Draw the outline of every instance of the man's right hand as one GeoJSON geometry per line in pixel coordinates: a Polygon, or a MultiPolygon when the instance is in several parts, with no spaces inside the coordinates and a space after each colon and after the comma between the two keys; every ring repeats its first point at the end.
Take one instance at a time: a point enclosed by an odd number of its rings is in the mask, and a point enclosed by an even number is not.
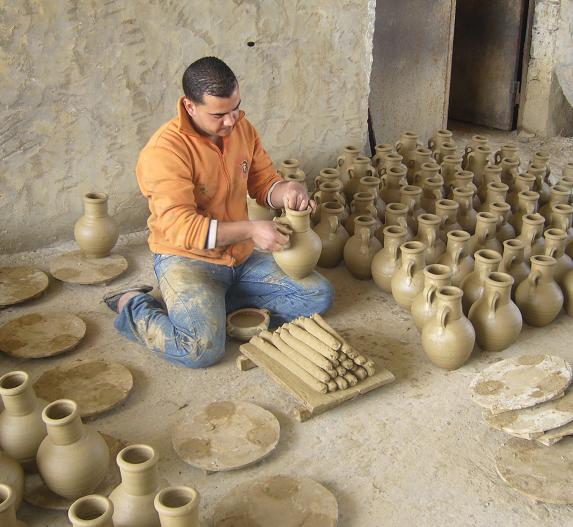
{"type": "Polygon", "coordinates": [[[274,252],[281,251],[287,247],[289,242],[288,229],[289,228],[274,221],[260,220],[251,222],[251,238],[257,248],[265,251],[274,252]]]}

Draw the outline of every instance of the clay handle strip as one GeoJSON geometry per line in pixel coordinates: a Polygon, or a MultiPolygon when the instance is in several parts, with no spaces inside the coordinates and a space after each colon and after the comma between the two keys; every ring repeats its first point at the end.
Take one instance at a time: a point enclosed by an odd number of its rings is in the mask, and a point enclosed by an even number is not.
{"type": "Polygon", "coordinates": [[[345,390],[349,387],[348,382],[347,380],[342,377],[336,377],[334,380],[340,390],[345,390]]]}
{"type": "Polygon", "coordinates": [[[362,366],[367,362],[369,361],[363,355],[359,354],[357,356],[353,358],[354,362],[359,365],[362,366]]]}
{"type": "Polygon", "coordinates": [[[344,380],[345,378],[350,386],[354,386],[358,384],[359,381],[358,380],[356,376],[349,372],[344,375],[344,380]]]}
{"type": "Polygon", "coordinates": [[[339,361],[342,366],[347,369],[351,369],[354,365],[354,361],[353,360],[348,358],[346,354],[341,352],[339,355],[339,361]]]}
{"type": "Polygon", "coordinates": [[[330,360],[337,360],[338,356],[338,352],[329,347],[305,330],[294,324],[288,324],[286,327],[293,336],[303,342],[322,355],[330,360]]]}
{"type": "Polygon", "coordinates": [[[341,343],[341,351],[345,353],[350,358],[354,358],[357,354],[339,333],[335,330],[317,313],[312,316],[313,320],[321,327],[328,332],[334,337],[341,343]]]}
{"type": "Polygon", "coordinates": [[[338,386],[334,380],[330,380],[327,384],[328,392],[333,392],[338,390],[338,386]]]}
{"type": "MultiPolygon", "coordinates": [[[[283,327],[279,331],[280,338],[292,348],[321,368],[330,373],[334,369],[330,361],[308,346],[291,335],[290,332],[283,327]]],[[[336,376],[336,372],[334,372],[334,376],[336,376]]]]}
{"type": "Polygon", "coordinates": [[[368,373],[367,372],[363,367],[356,365],[351,369],[351,370],[354,375],[360,380],[364,380],[368,377],[368,373]]]}
{"type": "Polygon", "coordinates": [[[341,366],[337,366],[339,367],[336,367],[336,372],[337,370],[338,375],[342,377],[346,375],[347,371],[347,369],[341,366]]]}
{"type": "Polygon", "coordinates": [[[374,375],[376,371],[376,367],[374,362],[372,361],[367,361],[366,363],[361,366],[367,371],[369,377],[374,375]]]}
{"type": "Polygon", "coordinates": [[[328,389],[326,384],[317,380],[311,375],[289,358],[283,354],[273,345],[258,337],[253,337],[250,341],[251,344],[287,369],[309,387],[312,389],[321,393],[327,393],[328,389]]]}
{"type": "Polygon", "coordinates": [[[305,330],[317,338],[322,342],[331,348],[337,351],[341,348],[341,342],[332,335],[327,331],[317,324],[313,319],[307,317],[299,319],[305,330]]]}

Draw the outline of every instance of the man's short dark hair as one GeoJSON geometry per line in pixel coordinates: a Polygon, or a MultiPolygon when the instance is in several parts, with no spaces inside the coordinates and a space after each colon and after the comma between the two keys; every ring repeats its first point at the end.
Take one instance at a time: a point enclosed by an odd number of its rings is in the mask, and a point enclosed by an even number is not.
{"type": "Polygon", "coordinates": [[[200,104],[204,103],[204,95],[206,94],[218,97],[230,97],[238,85],[238,81],[232,70],[221,60],[215,57],[204,57],[190,64],[185,71],[182,80],[183,90],[186,97],[195,103],[200,104]]]}

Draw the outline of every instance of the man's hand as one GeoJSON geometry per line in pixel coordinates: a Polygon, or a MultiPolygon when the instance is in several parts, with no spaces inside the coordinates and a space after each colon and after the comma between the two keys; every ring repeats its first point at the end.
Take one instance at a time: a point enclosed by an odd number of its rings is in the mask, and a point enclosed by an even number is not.
{"type": "Polygon", "coordinates": [[[256,247],[262,250],[273,252],[281,251],[288,246],[289,238],[288,233],[290,229],[286,226],[273,221],[261,221],[251,221],[251,238],[254,242],[256,247]]]}
{"type": "Polygon", "coordinates": [[[292,181],[284,181],[276,185],[272,192],[271,199],[274,207],[277,208],[283,207],[298,211],[305,210],[310,206],[312,211],[314,212],[316,208],[316,204],[314,200],[310,200],[306,188],[300,183],[292,181]]]}

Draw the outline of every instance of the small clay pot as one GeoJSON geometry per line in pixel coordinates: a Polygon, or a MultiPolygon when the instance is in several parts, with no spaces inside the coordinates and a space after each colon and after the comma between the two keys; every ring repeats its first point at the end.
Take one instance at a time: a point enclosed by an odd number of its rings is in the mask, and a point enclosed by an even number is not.
{"type": "Polygon", "coordinates": [[[498,220],[496,231],[496,236],[499,241],[503,243],[506,240],[515,238],[516,233],[514,227],[507,221],[511,213],[511,209],[509,204],[505,202],[494,202],[490,204],[490,208],[489,212],[497,216],[498,220]]]}
{"type": "Polygon", "coordinates": [[[280,176],[286,181],[292,181],[297,182],[301,184],[306,187],[306,175],[304,171],[300,168],[300,164],[299,160],[295,159],[287,159],[282,162],[280,167],[277,171],[280,176]]]}
{"type": "Polygon", "coordinates": [[[517,161],[519,166],[520,160],[518,153],[518,148],[515,144],[511,143],[506,143],[501,145],[500,149],[494,155],[494,161],[496,165],[500,164],[504,158],[514,161],[517,161]]]}
{"type": "Polygon", "coordinates": [[[434,151],[434,158],[437,163],[441,165],[443,161],[446,156],[458,156],[457,145],[453,140],[449,140],[451,141],[442,142],[440,146],[434,151]]]}
{"type": "Polygon", "coordinates": [[[501,166],[493,164],[488,163],[484,169],[482,175],[482,180],[481,184],[477,188],[477,193],[481,203],[486,202],[486,196],[489,183],[501,183],[501,166]]]}
{"type": "Polygon", "coordinates": [[[458,188],[458,189],[471,190],[472,192],[472,203],[474,208],[478,208],[481,206],[481,202],[477,194],[477,188],[473,182],[473,173],[469,171],[459,171],[455,176],[453,183],[450,187],[447,187],[447,193],[453,198],[453,189],[458,188]]]}
{"type": "Polygon", "coordinates": [[[348,214],[346,210],[344,194],[342,192],[342,183],[337,179],[332,181],[326,181],[320,184],[319,189],[314,198],[317,205],[315,212],[311,214],[311,219],[315,224],[320,222],[322,215],[322,210],[325,203],[338,202],[342,207],[342,211],[340,215],[342,221],[346,222],[348,218],[348,214]]]}
{"type": "Polygon", "coordinates": [[[439,174],[431,177],[426,177],[421,184],[423,191],[421,203],[423,208],[429,213],[435,214],[435,202],[444,198],[443,183],[443,179],[439,174]]]}
{"type": "Polygon", "coordinates": [[[463,307],[464,313],[469,313],[471,306],[482,294],[485,287],[485,281],[491,272],[497,271],[500,263],[502,259],[501,254],[495,251],[487,249],[478,250],[474,255],[475,263],[473,272],[467,275],[462,284],[463,293],[463,307]]]}
{"type": "Polygon", "coordinates": [[[452,188],[456,186],[456,180],[462,173],[465,177],[469,177],[473,186],[473,172],[465,171],[461,168],[462,161],[462,157],[457,155],[448,155],[443,158],[441,166],[441,174],[444,180],[444,184],[447,192],[452,188]]]}
{"type": "Polygon", "coordinates": [[[385,205],[384,201],[380,197],[379,193],[380,191],[381,179],[377,177],[373,176],[365,176],[360,179],[359,192],[369,192],[373,195],[374,199],[374,205],[377,211],[378,219],[383,220],[385,212],[385,205]]]}
{"type": "Polygon", "coordinates": [[[73,527],[119,527],[115,525],[112,519],[114,512],[114,508],[113,504],[108,498],[97,495],[87,495],[75,501],[68,511],[68,517],[73,527]]]}
{"type": "Polygon", "coordinates": [[[369,192],[358,192],[354,194],[351,204],[351,213],[344,226],[350,236],[354,235],[355,227],[355,219],[359,216],[370,215],[376,222],[377,228],[382,225],[378,217],[378,213],[374,203],[375,197],[369,192]]]}
{"type": "Polygon", "coordinates": [[[448,240],[447,243],[446,252],[441,255],[438,263],[449,267],[451,271],[451,284],[460,288],[464,278],[474,270],[474,259],[472,254],[468,252],[468,244],[470,237],[470,233],[460,230],[455,231],[450,231],[447,236],[448,240]]]}
{"type": "Polygon", "coordinates": [[[485,199],[482,199],[482,203],[479,209],[479,212],[485,212],[489,211],[489,207],[490,203],[497,202],[505,202],[509,188],[505,183],[494,181],[487,184],[487,188],[486,192],[485,199]]]}
{"type": "Polygon", "coordinates": [[[453,140],[453,134],[450,130],[444,129],[439,129],[428,141],[428,148],[434,152],[438,150],[443,143],[450,142],[453,140]]]}
{"type": "Polygon", "coordinates": [[[479,187],[483,180],[483,176],[482,175],[491,155],[491,149],[489,146],[479,145],[467,155],[467,164],[464,168],[474,173],[474,182],[479,187]]]}
{"type": "Polygon", "coordinates": [[[540,208],[540,213],[545,219],[545,225],[548,226],[551,224],[552,218],[552,212],[553,206],[563,204],[568,205],[570,201],[571,195],[571,189],[563,185],[558,185],[552,186],[550,193],[550,197],[548,202],[540,208]]]}
{"type": "Polygon", "coordinates": [[[423,270],[425,266],[425,255],[426,247],[422,242],[416,241],[410,241],[402,244],[400,248],[401,254],[401,259],[400,266],[394,274],[391,280],[391,291],[394,298],[399,305],[405,309],[410,310],[413,300],[423,290],[424,281],[423,270]]]}
{"type": "MultiPolygon", "coordinates": [[[[437,176],[441,177],[440,172],[440,166],[434,161],[430,161],[422,164],[419,171],[414,174],[412,184],[423,188],[424,181],[428,178],[438,177],[437,176]]],[[[443,183],[443,177],[442,179],[442,185],[443,183]]]]}
{"type": "Polygon", "coordinates": [[[372,261],[371,269],[374,282],[385,292],[391,293],[391,281],[392,277],[400,265],[400,246],[407,241],[407,230],[402,226],[393,226],[385,227],[383,231],[384,239],[383,249],[376,253],[372,261]]]}
{"type": "Polygon", "coordinates": [[[5,527],[26,527],[25,523],[17,519],[16,514],[16,507],[15,509],[16,498],[13,489],[9,486],[2,483],[0,486],[0,526],[5,527]]]}
{"type": "MultiPolygon", "coordinates": [[[[389,203],[386,208],[384,227],[393,226],[400,226],[405,228],[407,232],[407,242],[413,238],[413,232],[408,221],[408,206],[402,203],[389,203]]],[[[376,237],[380,240],[380,236],[376,237]]]]}
{"type": "Polygon", "coordinates": [[[417,217],[421,214],[425,213],[421,206],[422,189],[420,187],[412,185],[405,185],[400,190],[400,203],[406,205],[408,210],[406,219],[409,228],[412,233],[415,233],[417,228],[417,217]]]}
{"type": "Polygon", "coordinates": [[[237,310],[227,315],[226,322],[226,326],[227,336],[243,342],[249,341],[253,336],[257,336],[260,332],[268,329],[270,320],[270,313],[267,309],[253,308],[250,307],[237,310]]]}
{"type": "Polygon", "coordinates": [[[510,191],[507,197],[507,201],[510,205],[513,212],[517,211],[519,207],[519,192],[533,192],[533,188],[535,183],[535,177],[530,174],[524,173],[516,176],[510,191]]]}
{"type": "Polygon", "coordinates": [[[450,199],[442,199],[435,202],[436,215],[440,218],[441,222],[439,232],[440,239],[445,242],[447,238],[447,233],[453,230],[461,230],[462,228],[458,221],[458,215],[460,207],[458,202],[450,199]]]}
{"type": "Polygon", "coordinates": [[[154,505],[159,515],[161,523],[161,527],[200,527],[199,520],[199,511],[200,495],[194,488],[180,486],[178,487],[169,487],[162,490],[155,497],[154,505]]]}
{"type": "Polygon", "coordinates": [[[380,242],[374,237],[373,233],[377,226],[376,220],[370,216],[358,216],[355,221],[356,229],[356,233],[349,239],[345,245],[343,254],[345,264],[350,273],[357,279],[368,280],[372,277],[371,269],[374,256],[381,248],[380,242]]]}
{"type": "Polygon", "coordinates": [[[400,201],[400,193],[401,187],[407,185],[406,170],[404,166],[395,167],[391,166],[381,175],[381,185],[380,198],[387,204],[392,203],[396,203],[400,201]]]}
{"type": "Polygon", "coordinates": [[[361,179],[366,176],[372,177],[376,175],[374,167],[370,165],[370,158],[363,156],[357,156],[354,160],[348,171],[350,179],[344,186],[344,193],[347,200],[351,200],[356,193],[360,191],[361,179]]]}
{"type": "Polygon", "coordinates": [[[119,234],[119,229],[115,220],[108,215],[107,205],[108,199],[108,195],[104,193],[94,193],[87,193],[83,198],[84,204],[84,214],[76,223],[74,227],[74,236],[83,254],[87,258],[100,258],[107,257],[117,241],[119,234]]]}
{"type": "MultiPolygon", "coordinates": [[[[422,164],[430,162],[434,163],[433,153],[431,149],[423,147],[418,147],[414,152],[413,156],[409,163],[409,168],[410,174],[415,174],[421,170],[422,164]]],[[[413,177],[412,179],[409,181],[413,181],[413,177]]]]}
{"type": "Polygon", "coordinates": [[[419,147],[424,146],[418,142],[420,136],[414,132],[410,131],[405,131],[400,134],[399,139],[395,146],[397,153],[404,157],[404,163],[408,168],[409,176],[410,174],[410,161],[414,158],[415,150],[419,147]]]}
{"type": "Polygon", "coordinates": [[[414,322],[418,330],[421,331],[425,323],[436,314],[436,293],[439,288],[450,284],[451,280],[451,272],[450,268],[444,265],[436,264],[425,266],[424,273],[424,287],[420,294],[415,297],[412,303],[411,312],[414,322]]]}
{"type": "Polygon", "coordinates": [[[523,224],[523,216],[527,214],[533,214],[537,212],[538,208],[539,193],[532,191],[523,191],[518,194],[518,202],[517,209],[512,216],[510,221],[516,232],[520,232],[523,224]]]}
{"type": "Polygon", "coordinates": [[[514,160],[507,158],[503,158],[500,163],[502,170],[501,177],[501,181],[507,184],[511,189],[513,185],[516,177],[519,176],[519,169],[518,171],[519,162],[518,160],[514,160]]]}

